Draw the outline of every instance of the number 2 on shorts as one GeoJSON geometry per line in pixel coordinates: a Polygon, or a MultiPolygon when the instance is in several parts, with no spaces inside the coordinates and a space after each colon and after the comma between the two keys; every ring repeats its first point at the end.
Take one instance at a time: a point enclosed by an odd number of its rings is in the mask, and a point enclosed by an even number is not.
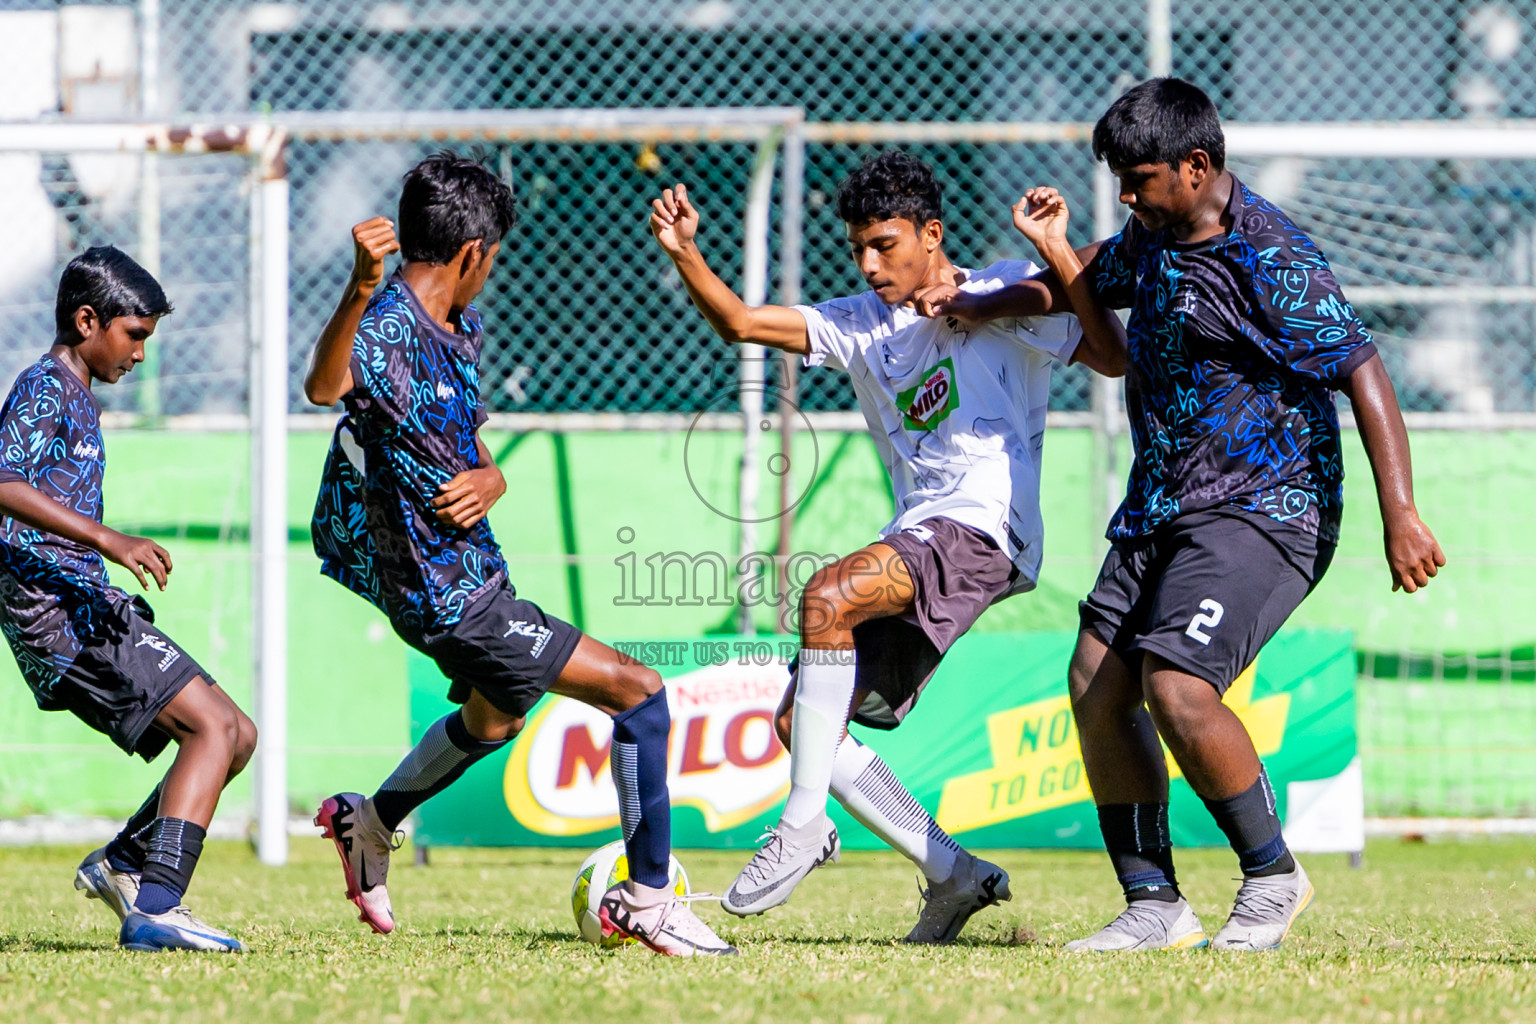
{"type": "Polygon", "coordinates": [[[1199,606],[1202,614],[1196,614],[1186,630],[1186,635],[1198,641],[1203,645],[1208,645],[1212,639],[1210,635],[1202,631],[1202,627],[1215,628],[1221,621],[1224,614],[1224,608],[1222,604],[1212,599],[1204,599],[1199,606]]]}

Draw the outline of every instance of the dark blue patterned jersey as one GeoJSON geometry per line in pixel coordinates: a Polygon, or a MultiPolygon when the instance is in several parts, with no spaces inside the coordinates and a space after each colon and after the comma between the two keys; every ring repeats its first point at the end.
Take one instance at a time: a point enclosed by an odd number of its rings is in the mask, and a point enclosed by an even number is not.
{"type": "Polygon", "coordinates": [[[1283,212],[1233,178],[1228,232],[1199,243],[1179,244],[1167,230],[1149,231],[1132,217],[1121,232],[1103,244],[1087,271],[1101,301],[1114,308],[1130,308],[1126,399],[1134,452],[1127,493],[1107,532],[1112,541],[1149,534],[1187,513],[1210,510],[1257,517],[1284,531],[1325,544],[1336,544],[1342,509],[1343,464],[1333,390],[1376,352],[1369,334],[1344,298],[1321,251],[1283,212]]]}
{"type": "Polygon", "coordinates": [[[424,631],[457,623],[470,601],[505,580],[506,565],[486,519],[467,530],[441,524],[430,504],[445,481],[480,464],[475,436],[485,417],[479,390],[480,318],[472,305],[463,311],[453,332],[434,321],[398,272],[370,299],[353,342],[351,365],[353,388],[343,399],[347,414],[337,426],[323,476],[311,531],[323,571],[384,610],[394,624],[424,631]]]}
{"type": "MultiPolygon", "coordinates": [[[[4,516],[0,521],[0,626],[40,707],[51,708],[51,694],[61,675],[71,666],[99,617],[118,614],[131,598],[109,583],[103,556],[92,549],[4,516]]],[[[23,481],[73,511],[99,522],[103,512],[102,486],[105,458],[97,401],[88,387],[51,355],[45,355],[19,375],[0,410],[0,482],[23,481]]]]}

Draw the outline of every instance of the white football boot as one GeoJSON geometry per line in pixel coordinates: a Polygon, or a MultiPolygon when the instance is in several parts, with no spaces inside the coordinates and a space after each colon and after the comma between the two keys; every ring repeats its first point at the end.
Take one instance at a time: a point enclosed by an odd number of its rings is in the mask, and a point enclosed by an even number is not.
{"type": "Polygon", "coordinates": [[[324,836],[333,840],[343,865],[347,884],[346,895],[360,910],[360,918],[380,934],[387,934],[395,927],[392,909],[386,886],[391,852],[403,843],[403,833],[391,833],[379,821],[371,800],[355,793],[339,793],[323,802],[313,822],[322,828],[324,836]]]}
{"type": "Polygon", "coordinates": [[[1065,947],[1068,952],[1101,952],[1196,948],[1207,946],[1209,941],[1200,922],[1187,902],[1182,897],[1171,903],[1145,899],[1130,902],[1124,911],[1108,925],[1092,936],[1068,942],[1065,947]]]}
{"type": "Polygon", "coordinates": [[[824,812],[803,828],[794,829],[781,825],[767,829],[759,839],[766,841],[736,878],[721,900],[724,909],[738,916],[758,915],[785,902],[797,884],[812,870],[829,860],[836,861],[840,855],[840,843],[836,828],[824,812]]]}
{"type": "Polygon", "coordinates": [[[185,905],[179,905],[161,914],[148,914],[134,909],[125,918],[120,929],[119,944],[124,949],[141,952],[155,952],[178,949],[227,953],[241,953],[245,951],[243,944],[227,934],[196,919],[185,905]]]}
{"type": "Polygon", "coordinates": [[[979,859],[967,852],[960,852],[949,878],[942,882],[929,882],[926,889],[920,888],[922,903],[919,920],[904,941],[916,944],[948,944],[953,942],[970,918],[981,910],[1010,900],[1012,896],[1007,873],[996,865],[979,859]]]}
{"type": "MultiPolygon", "coordinates": [[[[687,905],[689,898],[668,892],[663,899],[647,903],[638,902],[626,884],[621,882],[609,888],[601,900],[599,912],[604,937],[616,935],[635,939],[656,953],[669,956],[736,955],[738,950],[718,937],[687,905]]],[[[715,898],[706,894],[690,898],[715,898]]]]}
{"type": "Polygon", "coordinates": [[[124,921],[130,914],[139,892],[140,873],[119,871],[113,867],[106,857],[106,847],[91,852],[78,866],[74,884],[76,889],[84,892],[89,899],[101,900],[116,914],[120,922],[124,921]]]}
{"type": "Polygon", "coordinates": [[[1265,877],[1244,877],[1229,918],[1213,939],[1211,948],[1250,951],[1270,950],[1278,948],[1288,934],[1297,917],[1310,905],[1314,897],[1313,886],[1298,862],[1290,873],[1265,877]]]}

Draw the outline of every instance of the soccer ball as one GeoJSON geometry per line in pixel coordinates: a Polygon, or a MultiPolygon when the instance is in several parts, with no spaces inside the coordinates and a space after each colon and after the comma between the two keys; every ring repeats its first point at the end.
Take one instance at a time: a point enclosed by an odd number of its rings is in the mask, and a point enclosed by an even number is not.
{"type": "MultiPolygon", "coordinates": [[[[628,864],[623,842],[615,841],[600,848],[589,855],[582,864],[573,883],[571,900],[578,930],[582,940],[608,948],[615,948],[634,941],[616,936],[604,937],[598,909],[602,898],[610,887],[629,878],[628,864]]],[[[689,894],[689,883],[685,871],[674,855],[669,861],[669,883],[680,897],[689,894]]]]}

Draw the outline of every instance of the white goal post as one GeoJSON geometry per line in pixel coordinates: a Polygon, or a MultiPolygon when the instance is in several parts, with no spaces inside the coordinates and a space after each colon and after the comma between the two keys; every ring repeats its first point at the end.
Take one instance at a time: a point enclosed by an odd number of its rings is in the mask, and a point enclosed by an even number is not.
{"type": "MultiPolygon", "coordinates": [[[[769,295],[770,199],[777,173],[781,200],[778,234],[781,302],[800,301],[805,148],[806,144],[1089,144],[1091,124],[1018,122],[806,122],[800,108],[718,108],[280,113],[262,117],[243,115],[195,123],[80,123],[69,121],[0,123],[0,153],[241,153],[251,162],[251,416],[172,417],[160,423],[169,429],[249,429],[253,443],[251,502],[255,623],[255,704],[261,739],[256,776],[259,855],[266,864],[284,864],[287,855],[286,716],[286,433],[328,425],[334,417],[292,416],[288,409],[288,194],[283,151],[292,142],[347,141],[631,143],[751,143],[756,151],[743,225],[743,298],[761,304],[769,295]]],[[[1227,124],[1228,154],[1235,157],[1474,159],[1536,159],[1536,121],[1227,124]]],[[[756,459],[764,423],[781,430],[786,451],[795,417],[773,415],[763,408],[764,352],[757,345],[740,348],[740,415],[576,413],[498,414],[491,426],[513,430],[741,429],[744,439],[739,481],[742,552],[753,551],[760,484],[756,459]]],[[[1355,302],[1536,302],[1536,287],[1391,286],[1350,288],[1355,302]]],[[[1122,475],[1113,467],[1114,436],[1122,431],[1119,387],[1112,381],[1096,380],[1091,413],[1052,414],[1052,425],[1091,426],[1099,437],[1106,468],[1101,481],[1106,501],[1118,494],[1122,475]]],[[[1536,426],[1536,415],[1494,413],[1409,415],[1413,427],[1499,428],[1536,426]]],[[[1100,165],[1095,178],[1094,235],[1106,238],[1121,222],[1112,179],[1100,165]]],[[[809,415],[812,426],[845,431],[863,429],[856,412],[809,415]]]]}

